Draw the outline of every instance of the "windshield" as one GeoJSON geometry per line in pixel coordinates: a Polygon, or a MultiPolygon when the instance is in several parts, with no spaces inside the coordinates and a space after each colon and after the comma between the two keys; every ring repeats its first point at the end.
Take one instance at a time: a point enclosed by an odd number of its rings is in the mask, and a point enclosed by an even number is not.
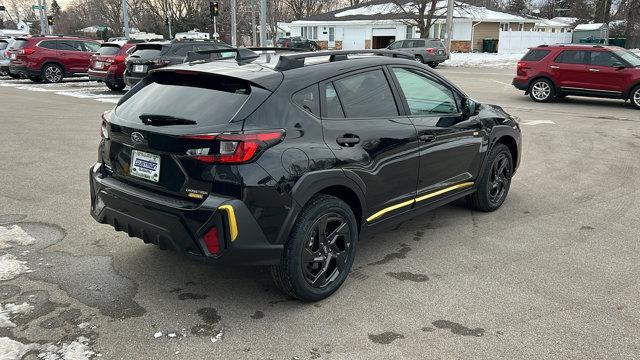
{"type": "Polygon", "coordinates": [[[615,54],[617,55],[635,67],[639,67],[640,65],[640,56],[637,55],[627,50],[614,50],[615,54]]]}

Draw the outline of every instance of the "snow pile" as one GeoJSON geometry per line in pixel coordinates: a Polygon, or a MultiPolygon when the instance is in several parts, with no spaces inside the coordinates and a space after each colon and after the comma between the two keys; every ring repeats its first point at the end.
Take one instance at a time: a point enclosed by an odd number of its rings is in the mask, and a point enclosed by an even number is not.
{"type": "Polygon", "coordinates": [[[89,347],[89,339],[85,337],[80,337],[76,340],[69,343],[64,343],[61,345],[47,344],[41,345],[36,343],[24,344],[3,336],[0,340],[0,360],[19,359],[27,353],[31,351],[38,351],[38,358],[45,360],[87,360],[97,354],[89,347]]]}
{"type": "Polygon", "coordinates": [[[21,261],[17,259],[14,255],[10,254],[7,254],[0,256],[0,281],[10,280],[24,273],[31,271],[27,266],[25,261],[21,261]]]}
{"type": "Polygon", "coordinates": [[[31,245],[35,243],[35,239],[25,232],[21,227],[17,225],[12,226],[7,228],[7,227],[0,226],[0,249],[7,249],[12,247],[12,243],[14,245],[24,246],[31,245]]]}
{"type": "Polygon", "coordinates": [[[640,49],[631,49],[631,51],[638,55],[640,55],[640,49]]]}
{"type": "Polygon", "coordinates": [[[503,68],[515,68],[516,64],[524,55],[522,54],[506,54],[484,53],[450,53],[450,59],[442,63],[443,66],[454,67],[480,67],[503,68]]]}
{"type": "Polygon", "coordinates": [[[25,314],[33,310],[33,306],[25,302],[26,303],[18,304],[9,303],[5,305],[0,305],[0,328],[11,328],[16,327],[16,324],[11,321],[11,316],[18,314],[25,314]]]}

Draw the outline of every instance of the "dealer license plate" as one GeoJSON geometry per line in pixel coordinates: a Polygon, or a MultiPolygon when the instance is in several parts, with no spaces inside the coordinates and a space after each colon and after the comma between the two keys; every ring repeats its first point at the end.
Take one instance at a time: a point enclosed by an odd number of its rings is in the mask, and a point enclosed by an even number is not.
{"type": "Polygon", "coordinates": [[[147,71],[146,66],[147,65],[134,65],[133,70],[133,72],[140,73],[145,73],[147,71]]]}
{"type": "Polygon", "coordinates": [[[161,156],[137,150],[132,150],[130,173],[133,176],[155,182],[159,182],[161,156]]]}

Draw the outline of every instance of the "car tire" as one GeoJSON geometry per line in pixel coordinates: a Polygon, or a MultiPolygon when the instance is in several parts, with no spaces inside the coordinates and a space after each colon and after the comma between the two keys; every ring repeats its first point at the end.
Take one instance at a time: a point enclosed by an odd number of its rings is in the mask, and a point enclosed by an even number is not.
{"type": "Polygon", "coordinates": [[[349,273],[355,257],[355,248],[358,237],[358,228],[356,219],[350,207],[343,201],[335,197],[323,194],[318,194],[313,197],[302,210],[284,246],[283,254],[280,263],[271,267],[271,275],[276,285],[286,294],[303,301],[318,301],[328,297],[342,285],[349,273]]]}
{"type": "Polygon", "coordinates": [[[314,51],[313,52],[317,51],[317,45],[313,44],[310,44],[310,51],[314,51]]]}
{"type": "Polygon", "coordinates": [[[9,73],[9,76],[13,79],[19,79],[22,77],[19,74],[9,73]]]}
{"type": "Polygon", "coordinates": [[[533,81],[530,85],[529,90],[529,94],[532,100],[536,102],[548,102],[554,99],[555,93],[554,85],[551,81],[547,79],[541,78],[533,81]]]}
{"type": "Polygon", "coordinates": [[[428,65],[432,68],[436,68],[439,64],[436,62],[429,62],[428,65]]]}
{"type": "Polygon", "coordinates": [[[507,195],[510,188],[511,179],[513,172],[513,160],[508,147],[498,142],[492,149],[487,160],[486,165],[483,170],[475,192],[466,198],[468,205],[472,208],[480,211],[489,212],[497,210],[503,203],[507,195]]]}
{"type": "Polygon", "coordinates": [[[123,91],[126,86],[124,83],[116,83],[106,82],[105,84],[111,91],[115,91],[118,92],[123,91]]]}
{"type": "Polygon", "coordinates": [[[630,96],[630,101],[633,107],[636,109],[640,110],[640,85],[638,86],[637,86],[631,91],[630,96]]]}
{"type": "Polygon", "coordinates": [[[42,69],[41,74],[42,72],[42,78],[45,83],[59,83],[63,80],[64,76],[64,70],[59,65],[55,64],[46,64],[42,69]]]}
{"type": "Polygon", "coordinates": [[[420,55],[415,55],[415,60],[421,63],[424,63],[424,60],[422,56],[420,55]]]}
{"type": "Polygon", "coordinates": [[[33,82],[39,83],[43,81],[42,77],[38,76],[28,76],[29,77],[27,78],[33,82]]]}

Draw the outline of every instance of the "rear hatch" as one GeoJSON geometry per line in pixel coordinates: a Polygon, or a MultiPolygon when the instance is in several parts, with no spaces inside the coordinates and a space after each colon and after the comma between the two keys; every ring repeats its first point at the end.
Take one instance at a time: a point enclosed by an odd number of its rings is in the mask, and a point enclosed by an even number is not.
{"type": "Polygon", "coordinates": [[[446,55],[446,49],[442,41],[434,39],[435,40],[429,40],[427,41],[427,45],[429,48],[433,48],[436,54],[442,56],[446,55]]]}
{"type": "Polygon", "coordinates": [[[15,40],[7,52],[10,60],[12,64],[18,65],[22,65],[26,61],[26,57],[28,56],[27,52],[25,48],[29,40],[25,38],[16,38],[15,40]]]}
{"type": "Polygon", "coordinates": [[[9,41],[0,39],[0,60],[4,60],[6,58],[5,53],[8,47],[8,42],[9,41]]]}
{"type": "Polygon", "coordinates": [[[537,63],[545,58],[551,51],[551,50],[543,48],[533,48],[528,51],[524,56],[517,64],[517,76],[526,77],[532,75],[529,73],[535,73],[535,70],[532,71],[532,67],[534,67],[537,63]]]}
{"type": "Polygon", "coordinates": [[[161,58],[166,46],[162,44],[147,43],[145,44],[138,44],[135,50],[127,59],[127,71],[134,76],[139,77],[145,76],[150,70],[166,66],[169,63],[164,61],[161,58]]]}
{"type": "Polygon", "coordinates": [[[143,86],[126,94],[114,110],[105,116],[106,120],[103,124],[107,131],[102,157],[108,175],[133,185],[156,191],[185,200],[202,201],[210,192],[239,197],[239,181],[235,167],[238,162],[230,161],[222,162],[220,154],[236,150],[240,143],[226,143],[210,134],[229,133],[238,134],[242,129],[243,119],[256,109],[272,92],[237,78],[186,71],[164,71],[153,73],[143,80],[143,86]]]}
{"type": "Polygon", "coordinates": [[[104,71],[108,69],[110,65],[117,61],[118,62],[122,62],[126,59],[121,55],[116,61],[116,58],[121,49],[120,45],[113,43],[103,43],[95,54],[91,56],[90,69],[100,71],[104,71]]]}

